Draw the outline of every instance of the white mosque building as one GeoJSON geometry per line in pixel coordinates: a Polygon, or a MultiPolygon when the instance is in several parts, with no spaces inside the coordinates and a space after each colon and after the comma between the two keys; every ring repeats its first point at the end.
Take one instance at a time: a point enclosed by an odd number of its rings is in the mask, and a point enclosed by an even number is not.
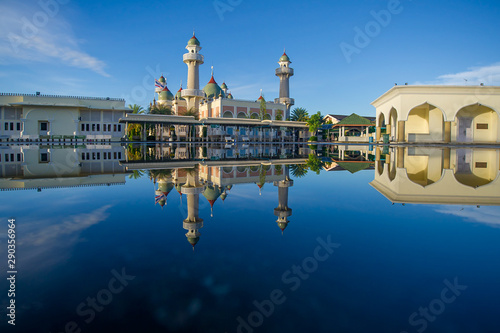
{"type": "Polygon", "coordinates": [[[279,97],[272,102],[265,101],[262,95],[255,100],[249,100],[235,99],[229,90],[225,82],[220,86],[216,81],[213,74],[204,88],[200,89],[199,67],[204,63],[204,56],[199,52],[202,48],[198,39],[193,35],[186,45],[187,52],[183,56],[183,61],[188,66],[187,85],[186,89],[180,88],[175,95],[168,90],[166,79],[162,76],[158,79],[155,91],[158,95],[158,100],[153,102],[170,107],[175,115],[183,115],[189,110],[196,110],[199,114],[199,118],[230,118],[272,120],[288,120],[290,115],[290,108],[294,103],[294,99],[290,98],[289,80],[294,74],[294,70],[290,67],[291,61],[285,51],[278,61],[279,66],[274,73],[280,78],[280,90],[279,97]],[[261,105],[265,105],[265,113],[261,114],[261,105]]]}

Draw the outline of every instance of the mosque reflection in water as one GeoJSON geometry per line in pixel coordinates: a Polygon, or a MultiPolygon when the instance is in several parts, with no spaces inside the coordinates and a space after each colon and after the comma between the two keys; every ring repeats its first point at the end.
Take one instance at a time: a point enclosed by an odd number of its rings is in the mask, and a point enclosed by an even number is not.
{"type": "Polygon", "coordinates": [[[242,184],[255,184],[261,192],[266,184],[272,184],[277,190],[277,205],[274,209],[277,225],[283,232],[288,225],[292,210],[288,205],[288,196],[295,179],[305,176],[308,171],[320,172],[347,171],[351,173],[364,172],[373,172],[373,180],[369,184],[393,203],[450,204],[473,205],[500,205],[500,151],[493,149],[408,147],[327,145],[321,146],[281,145],[234,145],[216,144],[210,145],[172,144],[105,145],[90,144],[75,146],[61,146],[13,145],[0,147],[0,190],[39,190],[64,187],[103,186],[125,184],[126,180],[147,175],[155,185],[154,202],[163,208],[174,192],[187,199],[187,215],[183,221],[187,240],[193,247],[199,242],[204,219],[200,214],[200,200],[207,200],[213,210],[215,201],[227,201],[235,187],[242,184]]]}

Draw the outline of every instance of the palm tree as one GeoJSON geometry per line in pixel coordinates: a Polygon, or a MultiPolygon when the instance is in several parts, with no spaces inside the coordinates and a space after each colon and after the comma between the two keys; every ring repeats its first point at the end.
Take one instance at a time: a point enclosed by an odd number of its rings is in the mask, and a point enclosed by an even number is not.
{"type": "Polygon", "coordinates": [[[301,178],[307,175],[308,170],[308,166],[305,164],[294,164],[289,166],[290,173],[295,177],[297,178],[301,178]]]}
{"type": "Polygon", "coordinates": [[[183,115],[184,116],[192,116],[197,120],[199,120],[199,112],[194,108],[190,108],[190,109],[186,111],[183,115]]]}
{"type": "Polygon", "coordinates": [[[137,179],[141,178],[144,175],[145,171],[146,170],[133,170],[131,174],[129,176],[130,179],[137,179]]]}
{"type": "Polygon", "coordinates": [[[321,127],[322,123],[322,119],[323,119],[320,112],[318,111],[317,113],[312,115],[307,121],[307,125],[309,126],[309,132],[311,132],[314,137],[315,137],[317,130],[321,127]]]}
{"type": "Polygon", "coordinates": [[[145,110],[141,105],[135,104],[129,104],[128,107],[129,109],[133,110],[132,113],[133,114],[145,114],[145,110]]]}
{"type": "Polygon", "coordinates": [[[294,109],[293,108],[292,113],[290,119],[292,121],[301,121],[303,122],[308,120],[309,119],[309,115],[307,110],[306,109],[301,107],[298,107],[294,109]]]}
{"type": "Polygon", "coordinates": [[[170,107],[167,106],[162,104],[157,104],[149,108],[149,113],[152,114],[170,115],[174,114],[173,113],[170,107]]]}

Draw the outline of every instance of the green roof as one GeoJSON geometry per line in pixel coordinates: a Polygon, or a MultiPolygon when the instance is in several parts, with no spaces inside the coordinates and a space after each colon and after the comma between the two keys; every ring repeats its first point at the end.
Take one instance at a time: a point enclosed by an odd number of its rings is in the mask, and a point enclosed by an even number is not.
{"type": "Polygon", "coordinates": [[[347,117],[346,117],[337,123],[335,126],[344,125],[372,125],[372,123],[369,119],[365,118],[354,113],[347,117]]]}
{"type": "Polygon", "coordinates": [[[166,81],[163,75],[159,78],[159,80],[158,81],[162,83],[165,83],[166,81]]]}
{"type": "Polygon", "coordinates": [[[286,53],[285,53],[280,57],[279,62],[291,62],[289,57],[288,57],[286,53]]]}
{"type": "Polygon", "coordinates": [[[164,90],[160,92],[159,93],[159,100],[173,100],[174,98],[173,94],[167,89],[168,90],[164,90]]]}
{"type": "Polygon", "coordinates": [[[226,97],[223,91],[216,82],[212,76],[210,81],[209,82],[203,89],[205,93],[207,98],[217,98],[221,95],[222,97],[226,97]]]}
{"type": "Polygon", "coordinates": [[[362,170],[366,169],[370,167],[372,163],[370,162],[336,162],[340,167],[350,172],[351,173],[355,173],[362,170]]]}
{"type": "Polygon", "coordinates": [[[193,35],[193,37],[188,41],[188,45],[195,45],[200,46],[200,43],[198,39],[193,35]]]}

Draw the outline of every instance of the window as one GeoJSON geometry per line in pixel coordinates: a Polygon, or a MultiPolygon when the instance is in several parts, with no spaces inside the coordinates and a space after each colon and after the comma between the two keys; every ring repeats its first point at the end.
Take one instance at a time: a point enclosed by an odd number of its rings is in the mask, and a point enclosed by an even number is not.
{"type": "Polygon", "coordinates": [[[104,151],[103,156],[104,160],[108,159],[107,158],[107,153],[105,152],[104,151]]]}
{"type": "Polygon", "coordinates": [[[17,131],[20,131],[21,129],[21,124],[19,121],[17,124],[16,122],[16,127],[17,131]]]}
{"type": "Polygon", "coordinates": [[[105,124],[103,124],[103,131],[106,132],[107,130],[107,125],[105,124]]]}
{"type": "Polygon", "coordinates": [[[92,131],[94,132],[96,129],[96,124],[92,124],[92,131]]]}
{"type": "Polygon", "coordinates": [[[9,162],[9,154],[5,154],[5,162],[9,162]]]}
{"type": "Polygon", "coordinates": [[[113,157],[114,155],[114,159],[117,159],[117,152],[114,152],[113,157]]]}
{"type": "Polygon", "coordinates": [[[108,131],[111,132],[111,124],[108,124],[108,131]]]}
{"type": "Polygon", "coordinates": [[[100,124],[97,124],[97,131],[100,131],[100,124]]]}
{"type": "Polygon", "coordinates": [[[118,152],[118,159],[121,159],[121,152],[118,152]]]}
{"type": "Polygon", "coordinates": [[[46,122],[41,122],[40,125],[40,130],[43,131],[48,131],[48,123],[46,122]]]}
{"type": "Polygon", "coordinates": [[[97,152],[97,158],[99,161],[100,157],[100,152],[97,152]]]}
{"type": "Polygon", "coordinates": [[[12,153],[11,152],[10,157],[11,162],[14,162],[15,161],[14,157],[14,153],[12,153]]]}
{"type": "Polygon", "coordinates": [[[84,160],[85,160],[85,153],[82,153],[81,155],[81,159],[84,160]]]}
{"type": "Polygon", "coordinates": [[[476,126],[477,129],[488,129],[488,123],[478,123],[476,126]]]}
{"type": "Polygon", "coordinates": [[[91,129],[89,129],[89,124],[86,124],[86,130],[87,132],[91,129]]]}
{"type": "Polygon", "coordinates": [[[85,131],[85,124],[81,124],[81,131],[85,131]]]}
{"type": "Polygon", "coordinates": [[[17,156],[17,161],[20,162],[24,159],[22,159],[22,154],[18,153],[17,156]]]}
{"type": "Polygon", "coordinates": [[[118,127],[118,131],[121,132],[121,124],[119,124],[118,127]]]}
{"type": "Polygon", "coordinates": [[[49,154],[46,152],[42,153],[40,153],[40,162],[45,163],[49,162],[49,154]]]}
{"type": "Polygon", "coordinates": [[[90,159],[90,155],[87,151],[86,156],[86,160],[89,160],[90,159]]]}
{"type": "Polygon", "coordinates": [[[5,129],[7,132],[8,128],[8,122],[5,122],[5,129]]]}
{"type": "Polygon", "coordinates": [[[117,126],[115,123],[113,127],[114,131],[115,133],[117,130],[117,126]]]}
{"type": "Polygon", "coordinates": [[[95,160],[96,158],[96,153],[94,152],[92,152],[92,159],[95,160]]]}
{"type": "Polygon", "coordinates": [[[14,129],[14,124],[12,121],[10,124],[10,130],[13,131],[14,129]]]}
{"type": "Polygon", "coordinates": [[[111,152],[108,152],[108,159],[111,159],[111,152]]]}

